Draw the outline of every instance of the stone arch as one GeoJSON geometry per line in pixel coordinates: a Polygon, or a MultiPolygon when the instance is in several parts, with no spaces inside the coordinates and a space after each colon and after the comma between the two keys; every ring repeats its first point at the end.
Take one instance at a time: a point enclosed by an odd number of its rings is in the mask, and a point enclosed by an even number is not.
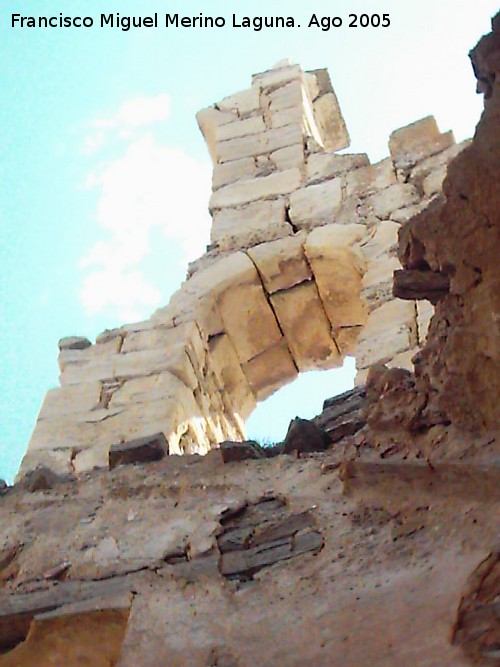
{"type": "Polygon", "coordinates": [[[211,243],[205,255],[189,266],[188,278],[167,304],[147,320],[102,333],[94,345],[79,336],[60,340],[60,388],[47,392],[20,474],[42,464],[59,471],[82,471],[107,464],[110,445],[163,431],[171,453],[205,453],[223,439],[243,439],[244,422],[258,402],[303,371],[338,367],[346,355],[355,355],[358,369],[357,383],[362,383],[370,364],[379,361],[408,368],[423,339],[433,307],[392,297],[392,272],[400,266],[396,254],[398,229],[439,193],[448,162],[459,150],[451,133],[441,134],[431,116],[393,133],[389,145],[391,157],[371,165],[366,154],[338,154],[350,144],[347,130],[326,69],[303,73],[299,66],[283,62],[267,72],[254,75],[251,87],[200,112],[197,117],[214,163],[213,190],[209,206],[212,216],[211,243]]]}

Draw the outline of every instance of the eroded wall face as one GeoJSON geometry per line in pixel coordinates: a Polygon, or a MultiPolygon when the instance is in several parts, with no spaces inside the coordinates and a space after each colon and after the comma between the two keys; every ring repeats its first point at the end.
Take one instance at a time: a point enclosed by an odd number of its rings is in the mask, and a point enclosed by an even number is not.
{"type": "Polygon", "coordinates": [[[48,391],[22,466],[21,474],[41,464],[58,471],[82,471],[107,464],[110,445],[159,432],[165,433],[170,453],[205,453],[224,439],[242,439],[245,420],[257,404],[302,371],[339,367],[345,355],[356,355],[359,383],[363,383],[369,366],[378,361],[407,368],[423,342],[433,308],[430,303],[395,299],[392,295],[392,273],[400,267],[396,254],[398,229],[440,193],[448,162],[460,151],[451,133],[441,134],[431,116],[393,133],[389,142],[390,157],[371,165],[366,154],[338,154],[350,144],[346,128],[326,70],[305,72],[286,62],[253,77],[251,87],[198,113],[198,120],[214,163],[213,190],[209,205],[213,220],[210,245],[206,254],[190,266],[188,278],[166,306],[154,313],[149,320],[102,333],[93,345],[78,337],[60,341],[60,388],[48,391]]]}

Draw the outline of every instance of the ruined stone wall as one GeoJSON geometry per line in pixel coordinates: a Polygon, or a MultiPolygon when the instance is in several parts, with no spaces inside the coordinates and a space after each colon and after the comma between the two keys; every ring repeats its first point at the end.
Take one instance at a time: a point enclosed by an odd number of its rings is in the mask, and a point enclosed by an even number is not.
{"type": "Polygon", "coordinates": [[[392,272],[400,267],[396,254],[398,230],[440,192],[448,162],[464,147],[455,145],[451,132],[441,134],[431,116],[393,133],[389,141],[390,157],[372,165],[365,154],[338,153],[349,145],[349,137],[326,70],[303,72],[299,66],[284,62],[254,77],[250,88],[198,113],[198,120],[214,163],[211,243],[206,254],[190,266],[188,278],[165,308],[159,310],[148,320],[102,333],[93,345],[78,337],[60,341],[60,388],[47,392],[20,474],[41,464],[58,471],[81,471],[108,464],[109,446],[136,437],[164,432],[171,453],[205,453],[224,439],[242,439],[245,420],[257,404],[302,371],[339,367],[346,355],[355,355],[358,370],[357,383],[363,383],[369,366],[378,361],[407,368],[424,339],[433,307],[427,302],[405,301],[392,297],[392,272]]]}

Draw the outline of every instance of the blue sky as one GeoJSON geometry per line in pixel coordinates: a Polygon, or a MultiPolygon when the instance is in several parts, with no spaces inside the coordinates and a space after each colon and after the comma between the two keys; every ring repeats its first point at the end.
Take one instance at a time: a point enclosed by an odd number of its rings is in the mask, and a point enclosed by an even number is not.
{"type": "MultiPolygon", "coordinates": [[[[46,389],[57,385],[57,340],[64,335],[77,334],[94,338],[101,330],[147,316],[166,301],[184,277],[187,260],[198,256],[208,241],[210,221],[207,211],[211,165],[194,117],[197,110],[249,85],[251,75],[287,57],[309,69],[328,67],[352,138],[351,150],[368,152],[373,162],[385,156],[390,131],[432,112],[443,130],[453,129],[458,141],[471,135],[482,108],[466,53],[488,29],[497,1],[442,0],[413,3],[391,0],[240,1],[184,2],[85,0],[3,0],[0,10],[0,126],[0,313],[3,329],[0,339],[0,478],[12,479],[23,454],[46,389]],[[223,15],[229,22],[236,6],[238,16],[292,15],[302,27],[258,32],[230,27],[216,30],[158,28],[123,32],[117,29],[11,29],[11,13],[27,15],[90,15],[97,20],[101,12],[139,15],[173,13],[223,15]],[[390,13],[390,28],[339,28],[328,32],[306,27],[310,16],[342,16],[346,25],[349,13],[390,13]]],[[[343,372],[308,374],[266,402],[251,419],[250,434],[280,439],[291,416],[312,416],[320,410],[322,399],[346,388],[352,381],[352,364],[343,372]]]]}

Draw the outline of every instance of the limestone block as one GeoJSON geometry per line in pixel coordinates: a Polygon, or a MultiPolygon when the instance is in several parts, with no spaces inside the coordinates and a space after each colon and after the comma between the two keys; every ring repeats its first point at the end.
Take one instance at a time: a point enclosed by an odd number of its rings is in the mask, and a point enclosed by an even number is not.
{"type": "Polygon", "coordinates": [[[291,355],[286,341],[283,337],[278,344],[266,350],[262,353],[243,365],[243,370],[250,386],[259,401],[265,400],[277,390],[297,377],[298,372],[291,355]]]}
{"type": "Polygon", "coordinates": [[[447,149],[436,154],[421,161],[412,168],[407,180],[421,190],[424,181],[426,177],[435,171],[441,174],[441,168],[446,166],[465,148],[470,145],[471,141],[465,141],[458,144],[454,144],[447,149]]]}
{"type": "Polygon", "coordinates": [[[313,225],[315,223],[328,222],[332,222],[335,213],[342,201],[342,188],[341,179],[337,178],[323,183],[302,188],[291,194],[290,199],[290,209],[289,214],[292,221],[296,226],[301,228],[313,225]]]}
{"type": "Polygon", "coordinates": [[[51,450],[45,449],[33,450],[29,449],[24,456],[19,470],[15,478],[15,483],[19,482],[27,473],[42,466],[47,468],[57,474],[64,475],[71,474],[73,470],[72,462],[73,452],[72,448],[60,448],[51,450]]]}
{"type": "Polygon", "coordinates": [[[221,141],[258,134],[263,132],[267,129],[262,116],[253,116],[246,119],[240,120],[222,125],[217,128],[217,141],[221,141]]]}
{"type": "Polygon", "coordinates": [[[390,368],[402,368],[410,371],[414,371],[414,366],[412,360],[418,351],[418,348],[414,348],[412,349],[398,354],[391,359],[386,362],[386,365],[390,368]]]}
{"type": "Polygon", "coordinates": [[[362,240],[359,246],[363,255],[368,262],[372,262],[378,258],[395,256],[397,252],[398,242],[398,233],[400,225],[395,222],[386,220],[380,222],[375,226],[371,230],[362,240]]]}
{"type": "Polygon", "coordinates": [[[198,124],[206,143],[213,162],[216,163],[217,157],[216,145],[218,140],[218,127],[237,120],[238,116],[234,113],[227,111],[223,112],[213,107],[209,107],[199,111],[196,116],[198,124]]]}
{"type": "Polygon", "coordinates": [[[248,250],[248,253],[258,270],[266,290],[269,294],[292,287],[297,284],[312,278],[312,274],[304,253],[303,245],[306,237],[306,232],[301,233],[275,241],[258,245],[248,250]]]}
{"type": "Polygon", "coordinates": [[[407,126],[394,131],[391,135],[389,143],[389,148],[395,167],[399,170],[406,170],[423,159],[440,152],[448,148],[455,143],[452,131],[441,135],[435,120],[432,116],[428,116],[407,126]]]}
{"type": "Polygon", "coordinates": [[[292,81],[301,80],[302,78],[302,71],[299,65],[289,65],[284,67],[276,68],[260,73],[256,74],[252,76],[252,85],[257,87],[266,92],[283,86],[292,81]]]}
{"type": "Polygon", "coordinates": [[[410,220],[421,212],[429,205],[429,199],[425,199],[418,204],[414,204],[394,211],[390,214],[390,220],[394,221],[400,224],[404,224],[410,220]]]}
{"type": "Polygon", "coordinates": [[[384,304],[370,313],[366,324],[361,334],[356,357],[358,368],[365,368],[377,362],[385,363],[400,353],[412,349],[416,346],[416,333],[415,310],[413,302],[394,299],[384,304]]]}
{"type": "Polygon", "coordinates": [[[64,349],[60,351],[58,358],[58,365],[62,373],[69,366],[83,367],[89,364],[98,363],[105,363],[106,358],[110,355],[118,353],[122,344],[122,336],[117,336],[110,339],[106,342],[88,347],[82,350],[78,350],[64,349]]]}
{"type": "Polygon", "coordinates": [[[239,181],[221,188],[212,194],[210,201],[209,207],[211,211],[222,208],[239,206],[256,200],[288,194],[299,188],[301,184],[302,179],[300,171],[296,168],[294,168],[257,178],[239,181]]]}
{"type": "Polygon", "coordinates": [[[227,332],[235,348],[240,361],[244,363],[278,342],[282,337],[273,312],[269,305],[259,278],[258,283],[251,285],[236,285],[220,295],[218,302],[220,312],[227,332]]]}
{"type": "Polygon", "coordinates": [[[350,247],[353,242],[359,239],[362,232],[358,225],[339,227],[335,225],[329,225],[316,229],[310,233],[305,244],[305,252],[313,272],[326,314],[334,330],[341,327],[363,325],[366,319],[366,312],[365,307],[360,298],[361,281],[365,266],[364,260],[358,251],[350,247]]]}
{"type": "Polygon", "coordinates": [[[297,368],[301,371],[332,368],[341,364],[341,359],[337,348],[330,332],[330,324],[327,318],[315,283],[311,281],[274,294],[270,297],[272,305],[276,314],[297,368]]]}
{"type": "Polygon", "coordinates": [[[346,172],[369,165],[369,160],[366,154],[339,155],[334,153],[326,153],[322,152],[313,154],[308,157],[306,168],[306,175],[308,184],[310,184],[334,178],[346,172]]]}
{"type": "Polygon", "coordinates": [[[420,300],[416,302],[417,314],[418,340],[421,347],[425,343],[431,319],[434,314],[434,307],[428,300],[420,300]]]}
{"type": "Polygon", "coordinates": [[[279,110],[270,113],[271,128],[278,128],[290,125],[294,125],[304,127],[306,127],[306,121],[303,110],[301,106],[295,106],[288,108],[279,110]]]}
{"type": "Polygon", "coordinates": [[[109,445],[103,444],[91,447],[79,452],[74,458],[72,463],[75,473],[79,474],[90,471],[97,468],[108,468],[108,459],[109,445]]]}
{"type": "Polygon", "coordinates": [[[48,420],[57,419],[65,415],[87,412],[98,406],[101,397],[102,385],[99,381],[80,383],[49,390],[45,396],[38,418],[48,420]]]}
{"type": "Polygon", "coordinates": [[[382,256],[377,260],[375,260],[370,263],[367,271],[363,277],[361,294],[370,311],[377,308],[383,303],[393,299],[393,277],[394,271],[400,269],[401,266],[397,257],[386,257],[382,256]]]}
{"type": "Polygon", "coordinates": [[[230,111],[236,113],[241,116],[252,113],[258,110],[260,106],[260,91],[256,86],[225,98],[216,105],[222,111],[230,111]]]}
{"type": "Polygon", "coordinates": [[[228,396],[235,412],[239,414],[242,419],[246,419],[254,409],[256,405],[256,398],[245,374],[242,369],[234,347],[227,335],[220,335],[210,340],[210,365],[219,381],[220,387],[224,389],[228,396]]]}
{"type": "Polygon", "coordinates": [[[346,196],[354,195],[365,196],[375,191],[384,189],[397,182],[396,175],[390,158],[387,158],[378,163],[359,168],[347,174],[345,178],[346,196]]]}
{"type": "Polygon", "coordinates": [[[303,144],[301,143],[295,145],[286,147],[273,152],[270,156],[270,158],[278,170],[287,170],[295,167],[301,169],[304,167],[304,153],[303,144]]]}
{"type": "Polygon", "coordinates": [[[221,187],[242,179],[254,177],[257,173],[257,169],[254,158],[249,157],[220,164],[215,164],[212,177],[212,188],[215,190],[221,187]]]}
{"type": "Polygon", "coordinates": [[[160,349],[164,351],[178,348],[180,345],[184,348],[192,361],[193,365],[197,367],[203,367],[205,362],[206,352],[199,330],[195,322],[190,322],[173,327],[158,326],[153,329],[132,333],[127,335],[124,340],[121,352],[124,354],[132,352],[160,349]]]}
{"type": "Polygon", "coordinates": [[[300,81],[292,81],[286,85],[275,90],[269,94],[270,102],[270,107],[271,114],[281,110],[293,107],[301,107],[303,103],[304,92],[302,82],[300,81]]]}
{"type": "Polygon", "coordinates": [[[407,184],[396,183],[377,193],[371,195],[365,200],[364,207],[368,207],[371,214],[380,219],[387,219],[393,211],[401,209],[412,205],[418,203],[420,198],[414,186],[407,184]]]}
{"type": "Polygon", "coordinates": [[[28,450],[32,451],[41,450],[46,450],[69,449],[74,448],[79,449],[91,446],[95,441],[97,433],[97,428],[95,423],[78,422],[73,415],[68,415],[64,418],[52,419],[43,419],[38,421],[28,444],[28,450]]]}
{"type": "Polygon", "coordinates": [[[434,170],[427,175],[423,181],[422,186],[425,197],[430,197],[442,191],[442,186],[447,173],[447,165],[441,165],[440,167],[434,170]]]}
{"type": "Polygon", "coordinates": [[[313,101],[320,95],[320,90],[317,77],[313,72],[303,72],[303,80],[307,90],[310,99],[313,101]]]}
{"type": "Polygon", "coordinates": [[[241,137],[224,141],[218,142],[216,148],[218,156],[218,161],[222,163],[247,157],[255,157],[261,155],[270,153],[281,148],[299,143],[302,141],[303,134],[301,126],[297,124],[271,129],[264,132],[246,137],[241,137]]]}
{"type": "Polygon", "coordinates": [[[313,105],[314,118],[320,134],[325,149],[329,151],[335,151],[347,148],[350,144],[350,140],[337,98],[334,92],[332,91],[316,99],[313,105]]]}
{"type": "Polygon", "coordinates": [[[211,242],[217,244],[221,251],[231,250],[248,247],[264,241],[270,241],[284,237],[293,233],[292,227],[285,221],[285,200],[270,200],[252,203],[242,209],[223,209],[214,214],[211,235],[211,242]]]}

